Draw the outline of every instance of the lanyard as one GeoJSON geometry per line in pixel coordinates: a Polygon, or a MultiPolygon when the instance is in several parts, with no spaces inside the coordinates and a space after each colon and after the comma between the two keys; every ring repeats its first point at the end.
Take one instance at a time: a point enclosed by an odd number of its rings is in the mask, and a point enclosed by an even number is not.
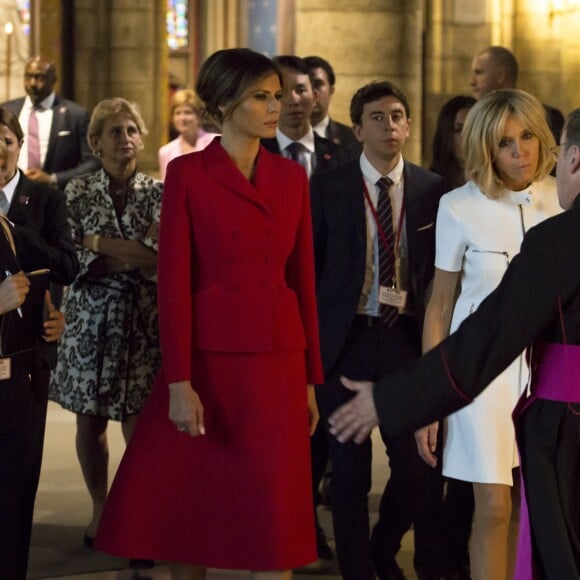
{"type": "Polygon", "coordinates": [[[363,177],[363,185],[365,198],[369,206],[375,222],[381,240],[385,249],[391,257],[394,267],[395,261],[395,254],[399,246],[405,210],[405,200],[403,195],[402,204],[397,231],[395,242],[395,246],[392,250],[390,247],[383,228],[379,220],[377,211],[370,197],[366,183],[363,177]]]}

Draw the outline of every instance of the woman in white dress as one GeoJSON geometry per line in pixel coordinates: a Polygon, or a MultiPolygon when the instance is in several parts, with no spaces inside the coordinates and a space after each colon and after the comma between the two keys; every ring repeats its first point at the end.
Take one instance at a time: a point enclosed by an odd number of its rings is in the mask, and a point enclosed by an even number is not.
{"type": "MultiPolygon", "coordinates": [[[[426,311],[423,339],[423,351],[430,350],[458,327],[498,285],[509,263],[518,254],[525,231],[559,211],[555,179],[548,175],[554,163],[551,149],[556,144],[546,121],[543,107],[535,97],[519,90],[497,90],[482,98],[469,112],[464,128],[463,145],[467,183],[442,197],[437,219],[435,275],[432,294],[426,311]]],[[[448,417],[443,454],[443,472],[445,476],[474,483],[475,511],[470,547],[471,574],[474,580],[505,579],[508,575],[508,535],[511,507],[512,469],[519,466],[511,413],[527,382],[528,370],[523,355],[513,363],[470,405],[448,417]]],[[[433,424],[417,432],[416,437],[420,455],[431,465],[435,465],[437,425],[433,424]]]]}

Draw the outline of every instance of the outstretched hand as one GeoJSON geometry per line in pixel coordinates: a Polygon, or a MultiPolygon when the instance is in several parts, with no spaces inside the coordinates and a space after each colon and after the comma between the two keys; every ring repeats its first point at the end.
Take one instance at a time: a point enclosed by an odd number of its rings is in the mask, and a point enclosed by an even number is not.
{"type": "Polygon", "coordinates": [[[350,401],[338,408],[329,418],[330,432],[342,443],[352,440],[359,444],[365,441],[372,430],[379,422],[373,397],[373,383],[368,381],[354,381],[342,376],[341,381],[344,386],[357,394],[350,401]]]}

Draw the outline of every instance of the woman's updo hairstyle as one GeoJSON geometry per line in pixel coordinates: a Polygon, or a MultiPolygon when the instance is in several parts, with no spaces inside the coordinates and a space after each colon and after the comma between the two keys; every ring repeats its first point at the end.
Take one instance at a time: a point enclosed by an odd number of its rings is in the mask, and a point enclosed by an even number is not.
{"type": "Polygon", "coordinates": [[[247,90],[259,80],[271,74],[277,74],[282,85],[282,75],[277,65],[265,56],[247,48],[223,49],[210,55],[202,65],[197,78],[195,89],[200,101],[202,117],[220,127],[225,119],[231,114],[247,90]]]}

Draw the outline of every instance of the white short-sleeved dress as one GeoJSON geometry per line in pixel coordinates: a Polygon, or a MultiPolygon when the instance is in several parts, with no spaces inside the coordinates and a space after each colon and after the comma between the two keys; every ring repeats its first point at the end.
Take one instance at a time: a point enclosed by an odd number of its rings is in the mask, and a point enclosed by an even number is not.
{"type": "MultiPolygon", "coordinates": [[[[484,298],[497,287],[509,263],[519,252],[524,233],[542,221],[562,211],[558,203],[555,178],[549,176],[520,192],[507,191],[497,200],[487,198],[472,181],[442,196],[437,217],[435,266],[439,269],[452,272],[461,272],[461,290],[454,309],[451,326],[452,333],[468,315],[475,311],[484,298]]],[[[512,485],[512,468],[519,464],[511,415],[512,411],[527,383],[528,372],[524,357],[520,356],[471,404],[448,417],[443,457],[443,472],[445,476],[470,482],[503,484],[512,485]]]]}

